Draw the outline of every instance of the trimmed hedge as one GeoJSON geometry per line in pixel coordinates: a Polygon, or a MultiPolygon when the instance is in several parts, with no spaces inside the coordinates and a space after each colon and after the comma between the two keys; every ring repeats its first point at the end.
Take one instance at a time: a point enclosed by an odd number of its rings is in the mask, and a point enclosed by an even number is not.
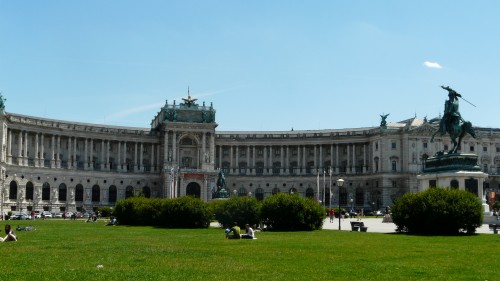
{"type": "Polygon", "coordinates": [[[302,197],[296,194],[278,193],[265,199],[262,204],[261,215],[263,221],[267,226],[269,230],[286,231],[318,230],[322,228],[323,222],[325,215],[325,211],[323,206],[311,199],[302,197]]]}
{"type": "Polygon", "coordinates": [[[215,219],[221,224],[223,228],[227,228],[232,226],[234,222],[237,222],[239,226],[243,228],[246,223],[253,225],[259,224],[260,220],[260,203],[255,198],[244,196],[242,197],[236,197],[230,198],[226,200],[214,200],[209,203],[213,206],[213,210],[215,217],[215,219]]]}
{"type": "Polygon", "coordinates": [[[204,202],[199,199],[187,196],[173,199],[153,199],[142,197],[133,197],[123,200],[119,200],[116,205],[113,212],[120,224],[129,225],[145,225],[166,227],[175,228],[208,228],[210,221],[210,214],[208,206],[204,202]]]}
{"type": "Polygon", "coordinates": [[[409,193],[396,200],[391,208],[393,221],[397,226],[399,231],[420,234],[436,234],[453,235],[462,232],[466,232],[469,234],[475,233],[477,227],[481,226],[483,218],[481,201],[475,195],[467,191],[453,189],[449,190],[442,188],[431,188],[427,190],[419,193],[409,193]]]}

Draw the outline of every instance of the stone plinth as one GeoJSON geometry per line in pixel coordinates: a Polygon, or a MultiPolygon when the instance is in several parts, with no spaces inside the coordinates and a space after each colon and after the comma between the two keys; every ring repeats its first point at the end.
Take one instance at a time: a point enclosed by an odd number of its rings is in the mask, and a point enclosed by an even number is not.
{"type": "Polygon", "coordinates": [[[425,164],[424,173],[417,176],[419,191],[423,191],[431,187],[438,187],[463,190],[469,191],[475,194],[479,199],[483,199],[483,185],[488,176],[486,173],[481,172],[480,168],[477,164],[478,155],[472,154],[442,154],[428,158],[425,164]]]}

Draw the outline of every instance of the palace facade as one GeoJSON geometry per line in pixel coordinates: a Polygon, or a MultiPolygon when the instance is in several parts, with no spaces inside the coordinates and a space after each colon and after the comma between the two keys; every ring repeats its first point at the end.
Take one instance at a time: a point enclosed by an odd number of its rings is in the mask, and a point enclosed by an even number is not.
{"type": "MultiPolygon", "coordinates": [[[[321,201],[327,206],[341,206],[347,208],[379,209],[392,205],[393,200],[406,193],[420,191],[417,176],[422,170],[426,158],[452,146],[447,135],[430,142],[431,134],[436,131],[440,119],[424,120],[413,118],[379,127],[343,129],[291,131],[216,131],[215,110],[212,105],[199,104],[189,96],[179,104],[167,102],[153,119],[149,128],[137,128],[79,123],[28,116],[1,111],[0,120],[2,127],[0,134],[2,148],[0,156],[2,208],[8,211],[46,210],[51,212],[91,210],[101,206],[113,206],[117,200],[139,195],[157,198],[173,198],[189,195],[208,201],[212,199],[219,168],[224,172],[228,191],[233,196],[253,196],[260,200],[279,192],[294,193],[321,201]],[[346,181],[340,190],[334,184],[339,177],[346,181]]],[[[483,187],[486,193],[500,193],[500,129],[475,127],[477,138],[466,137],[462,144],[462,152],[477,154],[483,171],[489,175],[483,187]]]]}

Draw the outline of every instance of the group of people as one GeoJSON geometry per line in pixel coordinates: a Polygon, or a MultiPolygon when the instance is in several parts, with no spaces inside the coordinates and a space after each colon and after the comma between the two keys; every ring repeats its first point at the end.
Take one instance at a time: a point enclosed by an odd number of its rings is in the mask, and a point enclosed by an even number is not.
{"type": "Polygon", "coordinates": [[[6,236],[4,237],[0,237],[0,242],[4,242],[17,241],[17,237],[12,229],[11,225],[10,224],[6,224],[5,226],[5,230],[6,236]]]}
{"type": "Polygon", "coordinates": [[[228,229],[226,229],[226,238],[229,239],[256,239],[255,237],[253,228],[248,224],[245,224],[246,233],[244,234],[239,234],[241,233],[241,229],[240,228],[236,222],[234,222],[232,227],[228,229]]]}

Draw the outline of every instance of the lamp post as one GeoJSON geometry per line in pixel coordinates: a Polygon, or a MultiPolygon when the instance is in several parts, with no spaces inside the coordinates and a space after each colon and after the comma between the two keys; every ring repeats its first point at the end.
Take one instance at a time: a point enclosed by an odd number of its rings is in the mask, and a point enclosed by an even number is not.
{"type": "Polygon", "coordinates": [[[341,219],[340,202],[340,191],[343,186],[344,182],[344,180],[340,178],[340,179],[337,180],[338,192],[339,208],[338,210],[339,214],[339,230],[341,230],[341,219]]]}
{"type": "Polygon", "coordinates": [[[330,196],[329,201],[329,210],[331,210],[331,205],[332,205],[331,201],[332,197],[332,193],[331,189],[332,183],[332,168],[330,165],[329,170],[329,198],[330,196]]]}
{"type": "Polygon", "coordinates": [[[353,209],[353,201],[352,194],[350,199],[351,207],[351,212],[355,211],[353,209]]]}

